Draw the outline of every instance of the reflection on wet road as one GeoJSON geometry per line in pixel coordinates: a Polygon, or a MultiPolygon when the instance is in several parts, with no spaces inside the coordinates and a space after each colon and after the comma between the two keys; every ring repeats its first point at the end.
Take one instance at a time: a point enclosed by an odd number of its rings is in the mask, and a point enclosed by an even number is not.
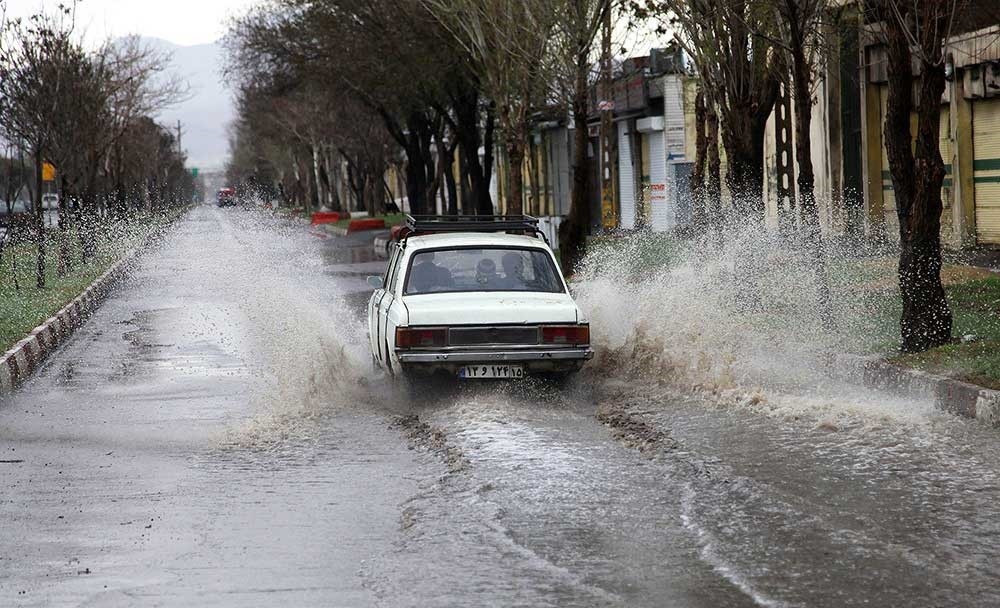
{"type": "Polygon", "coordinates": [[[592,370],[565,393],[543,386],[471,386],[417,404],[370,370],[362,317],[367,275],[382,271],[364,236],[316,239],[299,225],[244,210],[202,207],[193,210],[32,382],[0,406],[0,606],[275,606],[611,606],[968,606],[1000,604],[1000,453],[995,432],[909,404],[837,390],[769,396],[765,404],[734,407],[684,396],[661,388],[609,381],[607,370],[592,370]],[[638,446],[599,423],[594,413],[609,402],[660,433],[658,443],[638,446]]]}

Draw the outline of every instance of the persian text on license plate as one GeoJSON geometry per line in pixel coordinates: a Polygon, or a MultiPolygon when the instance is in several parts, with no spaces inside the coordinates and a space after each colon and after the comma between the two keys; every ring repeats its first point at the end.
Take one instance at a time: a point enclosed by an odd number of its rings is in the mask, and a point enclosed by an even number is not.
{"type": "Polygon", "coordinates": [[[477,365],[475,366],[467,366],[459,369],[458,375],[460,378],[475,379],[520,379],[524,377],[524,373],[523,366],[517,365],[477,365]]]}

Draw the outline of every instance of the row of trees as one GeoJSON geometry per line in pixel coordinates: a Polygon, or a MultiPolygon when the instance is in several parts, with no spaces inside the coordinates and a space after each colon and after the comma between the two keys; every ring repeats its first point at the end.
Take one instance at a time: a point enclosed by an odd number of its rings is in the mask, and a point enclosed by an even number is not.
{"type": "MultiPolygon", "coordinates": [[[[741,225],[763,227],[766,209],[763,187],[765,128],[783,87],[794,103],[795,154],[801,235],[813,253],[824,320],[832,325],[811,154],[811,119],[818,74],[822,74],[830,36],[845,8],[830,0],[273,0],[233,23],[229,36],[230,74],[239,95],[241,117],[234,132],[233,178],[278,180],[289,198],[337,209],[343,204],[336,196],[340,165],[347,164],[350,187],[369,210],[379,209],[385,197],[384,168],[395,164],[406,175],[406,194],[412,211],[425,212],[441,193],[450,212],[493,213],[489,187],[495,151],[502,155],[508,211],[520,212],[523,188],[521,171],[532,115],[554,109],[572,117],[575,129],[571,211],[561,233],[562,261],[569,271],[579,261],[590,222],[587,194],[588,92],[595,83],[595,40],[616,28],[601,25],[611,12],[641,22],[658,21],[694,63],[700,86],[697,102],[697,156],[691,185],[697,216],[717,227],[728,217],[741,225]],[[723,177],[733,197],[724,210],[721,202],[723,177]],[[457,153],[460,170],[457,184],[451,170],[457,153]],[[726,159],[726,175],[721,176],[720,143],[726,159]]],[[[867,23],[879,23],[888,47],[891,79],[885,139],[896,194],[901,246],[899,277],[905,306],[901,323],[903,351],[922,350],[951,340],[951,317],[940,281],[941,254],[939,228],[943,166],[937,146],[944,64],[942,45],[962,0],[865,0],[852,9],[867,23]],[[910,133],[910,114],[916,109],[918,132],[910,133]],[[919,82],[919,104],[912,99],[913,82],[919,82]]]]}
{"type": "MultiPolygon", "coordinates": [[[[592,81],[593,45],[612,0],[276,0],[255,9],[233,24],[227,40],[230,59],[228,73],[238,94],[240,117],[234,130],[231,180],[276,179],[287,199],[336,209],[345,203],[335,196],[346,165],[349,188],[369,211],[381,208],[387,188],[383,181],[386,166],[397,166],[404,176],[409,209],[417,213],[429,211],[440,195],[449,212],[491,214],[495,208],[490,192],[497,150],[503,155],[508,211],[520,213],[524,179],[521,173],[533,113],[559,107],[571,113],[578,128],[572,209],[563,241],[564,251],[579,252],[590,221],[586,194],[587,94],[592,81]],[[458,164],[458,179],[450,168],[458,164]]],[[[563,254],[570,265],[580,256],[563,254]]]]}
{"type": "MultiPolygon", "coordinates": [[[[631,9],[639,16],[660,19],[664,30],[670,30],[696,66],[700,87],[697,104],[697,156],[691,184],[695,203],[711,224],[721,222],[719,136],[727,159],[726,183],[732,196],[731,216],[750,225],[763,224],[766,206],[763,190],[765,126],[783,86],[793,101],[797,197],[803,235],[814,253],[821,309],[828,324],[832,324],[811,153],[811,120],[818,74],[823,74],[826,58],[835,53],[830,39],[845,11],[845,4],[823,0],[635,0],[631,9]]],[[[948,343],[952,338],[952,318],[940,278],[941,263],[940,220],[942,209],[941,188],[945,173],[939,150],[939,128],[946,58],[942,48],[957,20],[975,4],[961,0],[863,0],[849,8],[887,44],[889,91],[884,137],[896,199],[900,241],[899,278],[903,304],[901,321],[902,351],[916,352],[948,343]],[[916,131],[911,130],[911,117],[915,114],[916,131]]]]}
{"type": "Polygon", "coordinates": [[[185,159],[173,136],[151,117],[185,95],[183,85],[163,75],[170,57],[129,38],[109,42],[94,51],[86,50],[73,29],[74,6],[62,7],[55,13],[5,21],[0,32],[0,134],[6,142],[3,181],[8,210],[23,188],[31,193],[33,214],[31,238],[37,246],[37,287],[45,288],[47,236],[43,218],[43,164],[51,164],[56,170],[59,197],[58,272],[66,272],[74,262],[70,254],[71,234],[80,240],[84,264],[94,253],[98,231],[107,228],[110,219],[120,219],[137,209],[161,206],[188,199],[193,195],[194,180],[184,167],[185,159]]]}

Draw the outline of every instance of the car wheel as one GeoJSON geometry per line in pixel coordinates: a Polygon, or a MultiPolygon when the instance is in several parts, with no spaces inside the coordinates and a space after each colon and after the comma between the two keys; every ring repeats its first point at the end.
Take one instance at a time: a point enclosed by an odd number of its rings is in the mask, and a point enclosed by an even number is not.
{"type": "Polygon", "coordinates": [[[388,342],[386,342],[385,347],[386,358],[385,367],[386,370],[390,376],[395,377],[396,375],[395,371],[392,365],[391,359],[388,342]]]}

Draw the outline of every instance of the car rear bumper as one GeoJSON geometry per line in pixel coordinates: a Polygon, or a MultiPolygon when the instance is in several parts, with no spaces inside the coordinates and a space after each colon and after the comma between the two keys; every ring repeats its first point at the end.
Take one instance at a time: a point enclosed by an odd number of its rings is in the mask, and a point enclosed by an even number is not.
{"type": "Polygon", "coordinates": [[[528,373],[562,372],[578,370],[595,355],[590,347],[549,349],[542,348],[520,349],[479,349],[444,351],[397,352],[397,357],[404,371],[422,373],[434,373],[442,371],[455,374],[459,368],[472,364],[522,364],[528,373]]]}

